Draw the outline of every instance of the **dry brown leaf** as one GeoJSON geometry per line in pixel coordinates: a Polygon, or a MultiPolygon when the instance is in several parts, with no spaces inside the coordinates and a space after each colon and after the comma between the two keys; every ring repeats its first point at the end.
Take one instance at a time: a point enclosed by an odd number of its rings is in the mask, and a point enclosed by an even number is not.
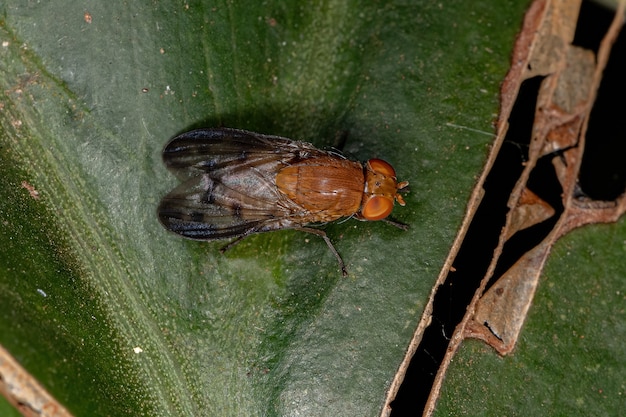
{"type": "Polygon", "coordinates": [[[4,348],[0,347],[0,393],[18,410],[26,417],[71,417],[71,414],[48,393],[8,352],[4,348]]]}

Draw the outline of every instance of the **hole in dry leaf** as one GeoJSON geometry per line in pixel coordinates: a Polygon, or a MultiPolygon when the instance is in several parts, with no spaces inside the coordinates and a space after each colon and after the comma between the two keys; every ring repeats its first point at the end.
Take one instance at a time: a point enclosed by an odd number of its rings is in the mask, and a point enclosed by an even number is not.
{"type": "Polygon", "coordinates": [[[592,51],[597,54],[602,40],[605,36],[614,18],[614,10],[611,10],[595,2],[587,1],[583,1],[581,6],[575,33],[572,44],[592,51]]]}
{"type": "Polygon", "coordinates": [[[543,77],[534,77],[523,82],[520,91],[509,120],[509,128],[504,142],[485,182],[485,194],[475,214],[453,264],[455,272],[450,272],[443,285],[438,288],[433,304],[432,323],[425,331],[422,340],[409,364],[404,380],[391,406],[391,417],[420,415],[424,408],[436,375],[449,344],[449,338],[463,317],[470,302],[489,266],[508,212],[507,202],[512,191],[523,170],[523,164],[527,158],[535,112],[537,96],[543,77]]]}
{"type": "Polygon", "coordinates": [[[614,200],[623,193],[626,187],[626,130],[624,122],[624,98],[626,94],[626,31],[622,30],[614,45],[602,79],[594,105],[590,115],[586,138],[585,152],[579,175],[579,184],[584,194],[594,200],[600,200],[607,201],[614,200]]]}
{"type": "Polygon", "coordinates": [[[555,214],[544,221],[519,231],[506,241],[492,277],[486,287],[487,290],[526,253],[536,246],[549,235],[564,210],[562,202],[562,189],[555,172],[552,159],[559,156],[549,154],[540,159],[529,177],[527,187],[546,203],[555,209],[555,214]]]}

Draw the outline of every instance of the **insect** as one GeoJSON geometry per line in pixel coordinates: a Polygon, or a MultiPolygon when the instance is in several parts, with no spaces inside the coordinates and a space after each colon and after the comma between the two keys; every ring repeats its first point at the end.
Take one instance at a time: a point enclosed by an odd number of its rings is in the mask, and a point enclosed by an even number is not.
{"type": "Polygon", "coordinates": [[[396,174],[391,165],[381,159],[371,159],[364,164],[349,160],[335,152],[320,150],[309,143],[229,128],[191,130],[174,138],[163,149],[164,164],[183,182],[163,198],[158,208],[159,220],[165,228],[186,238],[198,240],[237,238],[221,249],[222,253],[248,235],[282,229],[294,229],[314,234],[322,237],[336,258],[344,276],[347,272],[344,262],[324,231],[310,226],[350,217],[362,220],[383,220],[402,228],[407,226],[386,220],[396,201],[404,207],[405,203],[400,193],[409,182],[397,182],[396,174]]]}

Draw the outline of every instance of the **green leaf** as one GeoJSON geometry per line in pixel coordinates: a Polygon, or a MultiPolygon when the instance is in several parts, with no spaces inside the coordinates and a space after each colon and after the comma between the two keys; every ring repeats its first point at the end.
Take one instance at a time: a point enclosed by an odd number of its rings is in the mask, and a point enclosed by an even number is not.
{"type": "Polygon", "coordinates": [[[322,2],[307,5],[296,2],[103,2],[80,6],[68,1],[36,3],[18,0],[0,7],[0,82],[2,90],[0,120],[0,221],[0,342],[74,415],[377,415],[462,218],[465,205],[486,154],[497,109],[499,83],[507,69],[511,45],[526,3],[518,3],[322,2]],[[347,264],[351,275],[344,279],[322,239],[289,230],[250,237],[224,256],[217,253],[221,244],[186,241],[166,232],[158,223],[155,212],[159,199],[177,183],[161,163],[161,148],[175,134],[199,126],[230,126],[311,141],[320,147],[333,145],[336,138],[347,132],[346,153],[362,160],[376,156],[393,163],[400,179],[411,181],[406,208],[396,207],[394,217],[412,226],[407,233],[380,223],[346,222],[325,227],[347,264]]]}
{"type": "Polygon", "coordinates": [[[482,343],[465,342],[451,366],[439,401],[436,415],[497,415],[518,416],[541,415],[594,416],[619,415],[626,405],[624,380],[626,317],[624,307],[626,266],[623,261],[626,249],[626,221],[612,225],[596,225],[572,232],[557,243],[544,270],[544,275],[523,330],[522,337],[513,353],[502,359],[482,343]]]}

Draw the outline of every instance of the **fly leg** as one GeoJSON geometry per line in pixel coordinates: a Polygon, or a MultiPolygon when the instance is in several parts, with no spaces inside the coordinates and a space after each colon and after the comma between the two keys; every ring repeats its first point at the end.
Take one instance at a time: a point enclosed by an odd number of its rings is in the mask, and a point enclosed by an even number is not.
{"type": "Polygon", "coordinates": [[[337,250],[335,248],[331,241],[323,230],[313,228],[301,227],[293,227],[294,231],[295,230],[301,231],[317,235],[323,238],[329,248],[336,258],[339,264],[341,270],[344,277],[348,275],[348,273],[345,264],[337,250]]]}
{"type": "Polygon", "coordinates": [[[245,238],[255,233],[258,233],[258,229],[252,228],[247,230],[236,238],[221,248],[219,249],[220,253],[224,254],[225,252],[233,247],[240,242],[245,238]]]}
{"type": "Polygon", "coordinates": [[[231,248],[237,244],[246,237],[249,235],[245,234],[238,237],[221,248],[219,249],[220,253],[224,253],[231,248]]]}
{"type": "Polygon", "coordinates": [[[382,219],[383,222],[390,225],[398,228],[405,231],[409,229],[409,226],[403,223],[392,220],[388,218],[384,218],[386,219],[382,219]]]}
{"type": "MultiPolygon", "coordinates": [[[[338,252],[324,231],[319,229],[303,227],[292,227],[292,229],[309,233],[317,235],[323,238],[329,248],[336,258],[339,264],[343,276],[347,276],[348,274],[345,264],[342,259],[338,252]]],[[[246,233],[238,237],[221,248],[220,249],[220,253],[224,253],[240,242],[252,233],[246,233]]]]}

